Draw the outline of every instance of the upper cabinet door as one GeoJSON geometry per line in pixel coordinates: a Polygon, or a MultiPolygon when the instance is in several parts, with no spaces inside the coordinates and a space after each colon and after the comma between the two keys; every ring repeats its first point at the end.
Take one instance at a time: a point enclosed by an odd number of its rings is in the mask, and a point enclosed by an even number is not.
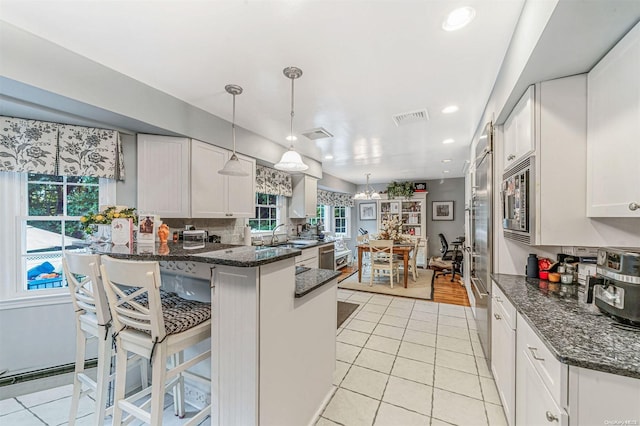
{"type": "Polygon", "coordinates": [[[588,73],[587,178],[587,215],[591,217],[640,217],[640,22],[588,73]]]}
{"type": "Polygon", "coordinates": [[[223,168],[228,156],[228,151],[210,144],[195,140],[192,140],[191,157],[191,170],[192,192],[191,201],[192,217],[197,218],[209,218],[224,217],[227,212],[225,199],[226,201],[228,197],[228,186],[226,182],[227,177],[218,173],[219,170],[223,168]]]}
{"type": "Polygon", "coordinates": [[[190,190],[189,167],[190,158],[189,153],[189,139],[153,135],[139,134],[137,138],[137,166],[138,170],[137,193],[137,211],[143,213],[151,213],[168,218],[181,218],[190,217],[189,204],[190,190]]]}
{"type": "MultiPolygon", "coordinates": [[[[227,218],[229,213],[233,217],[244,217],[251,218],[255,217],[255,177],[256,163],[255,159],[238,154],[236,154],[243,167],[250,175],[243,177],[230,176],[226,177],[228,184],[228,201],[227,218]]],[[[228,158],[232,156],[232,152],[228,152],[228,158]]]]}
{"type": "Polygon", "coordinates": [[[516,105],[504,125],[504,169],[506,170],[534,151],[535,147],[534,126],[534,104],[535,88],[532,84],[527,90],[516,105]]]}

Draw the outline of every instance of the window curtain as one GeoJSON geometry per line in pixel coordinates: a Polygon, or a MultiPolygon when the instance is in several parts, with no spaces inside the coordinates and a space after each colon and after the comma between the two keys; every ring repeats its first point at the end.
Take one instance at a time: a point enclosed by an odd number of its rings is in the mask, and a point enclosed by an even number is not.
{"type": "Polygon", "coordinates": [[[292,184],[291,175],[285,172],[284,172],[264,166],[258,165],[256,167],[256,192],[272,195],[281,195],[291,197],[292,195],[292,184]]]}
{"type": "Polygon", "coordinates": [[[0,117],[0,171],[24,172],[53,175],[78,176],[88,176],[123,180],[125,175],[121,140],[118,131],[69,125],[7,117],[0,117]]]}
{"type": "Polygon", "coordinates": [[[317,192],[317,204],[321,205],[353,207],[354,206],[353,195],[351,194],[334,192],[318,189],[317,192]]]}

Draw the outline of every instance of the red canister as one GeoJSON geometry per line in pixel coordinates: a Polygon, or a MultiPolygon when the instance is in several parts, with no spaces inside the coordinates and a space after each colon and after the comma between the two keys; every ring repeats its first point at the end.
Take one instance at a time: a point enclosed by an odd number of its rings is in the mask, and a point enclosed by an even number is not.
{"type": "Polygon", "coordinates": [[[541,270],[540,272],[539,270],[539,278],[542,280],[547,280],[549,272],[545,270],[541,270]]]}

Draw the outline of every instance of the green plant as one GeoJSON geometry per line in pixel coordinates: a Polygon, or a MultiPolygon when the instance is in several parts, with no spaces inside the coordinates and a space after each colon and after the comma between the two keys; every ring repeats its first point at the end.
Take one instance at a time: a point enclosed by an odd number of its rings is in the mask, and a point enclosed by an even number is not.
{"type": "Polygon", "coordinates": [[[389,199],[393,199],[396,197],[408,198],[412,197],[415,190],[414,182],[408,181],[400,182],[392,181],[387,187],[387,194],[389,199]]]}

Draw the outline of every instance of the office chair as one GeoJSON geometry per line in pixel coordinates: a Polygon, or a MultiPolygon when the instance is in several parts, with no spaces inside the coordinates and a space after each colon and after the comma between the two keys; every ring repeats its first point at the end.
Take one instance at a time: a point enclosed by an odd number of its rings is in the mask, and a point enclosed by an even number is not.
{"type": "Polygon", "coordinates": [[[463,242],[459,240],[453,241],[453,250],[449,250],[449,245],[443,233],[439,234],[441,245],[441,250],[442,255],[441,258],[443,263],[447,264],[441,272],[435,275],[437,277],[452,274],[451,282],[455,281],[455,275],[457,272],[460,276],[463,258],[463,254],[459,247],[463,242]]]}

